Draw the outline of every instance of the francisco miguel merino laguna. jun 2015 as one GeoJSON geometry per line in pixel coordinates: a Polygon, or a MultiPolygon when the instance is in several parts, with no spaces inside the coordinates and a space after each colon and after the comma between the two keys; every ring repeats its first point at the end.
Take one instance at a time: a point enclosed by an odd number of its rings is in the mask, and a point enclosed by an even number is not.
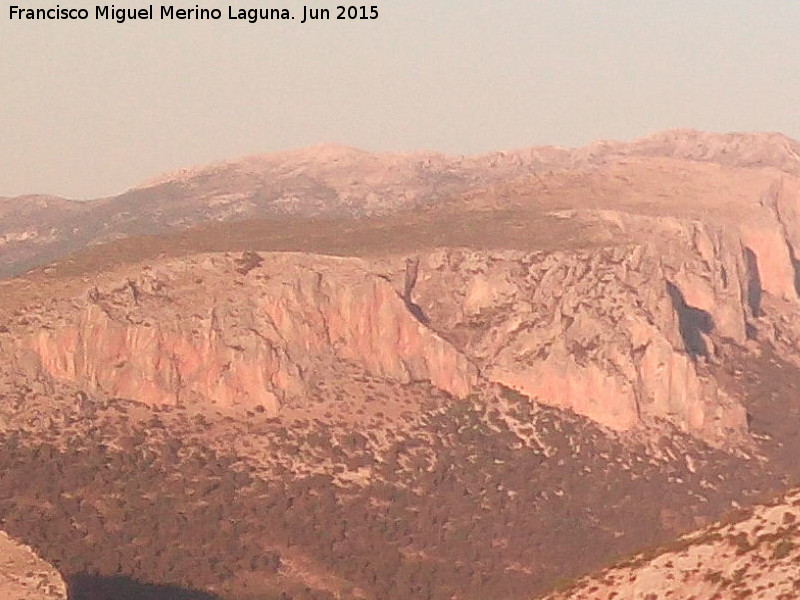
{"type": "MultiPolygon", "coordinates": [[[[288,8],[239,8],[229,5],[226,12],[218,8],[204,8],[197,4],[193,7],[185,8],[172,5],[160,5],[157,12],[152,4],[145,7],[133,8],[118,7],[113,5],[93,6],[94,10],[83,8],[71,8],[58,5],[48,8],[31,8],[12,5],[9,9],[9,20],[87,20],[93,15],[95,20],[104,20],[122,23],[133,20],[217,20],[225,18],[253,23],[264,20],[293,20],[297,18],[288,8]]],[[[343,5],[330,8],[319,8],[303,7],[300,23],[319,20],[373,20],[379,18],[378,6],[356,5],[343,5]]]]}

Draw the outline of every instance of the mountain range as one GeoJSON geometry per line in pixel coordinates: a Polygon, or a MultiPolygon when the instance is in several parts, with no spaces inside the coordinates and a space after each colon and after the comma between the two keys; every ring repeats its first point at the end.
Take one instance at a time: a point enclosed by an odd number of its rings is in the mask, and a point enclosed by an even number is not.
{"type": "Polygon", "coordinates": [[[59,570],[72,598],[373,599],[690,598],[790,598],[800,574],[793,567],[800,419],[800,143],[778,134],[717,134],[677,129],[628,142],[598,142],[579,149],[544,147],[458,158],[434,153],[378,154],[332,145],[240,159],[163,175],[115,197],[80,202],[40,195],[0,199],[0,510],[2,530],[59,570]]]}

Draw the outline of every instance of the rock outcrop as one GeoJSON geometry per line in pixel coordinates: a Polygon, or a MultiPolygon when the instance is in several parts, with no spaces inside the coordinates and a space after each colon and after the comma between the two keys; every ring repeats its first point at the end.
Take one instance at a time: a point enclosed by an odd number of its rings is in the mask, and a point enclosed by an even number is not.
{"type": "MultiPolygon", "coordinates": [[[[535,253],[446,250],[420,256],[418,280],[412,298],[433,328],[478,365],[485,377],[550,405],[575,411],[613,429],[624,430],[656,420],[664,420],[701,437],[719,442],[739,436],[747,430],[744,407],[721,392],[711,379],[700,374],[697,359],[714,359],[713,336],[722,335],[744,341],[746,313],[741,300],[742,265],[733,252],[721,251],[726,242],[699,233],[690,223],[684,231],[691,243],[699,239],[711,255],[707,270],[689,271],[690,264],[679,262],[678,256],[663,257],[655,246],[632,245],[573,252],[535,253]],[[726,265],[730,275],[727,285],[714,281],[726,265]],[[711,313],[689,305],[687,298],[711,309],[711,313]],[[718,302],[727,295],[736,300],[729,304],[718,302]],[[715,316],[721,325],[715,332],[715,316]]],[[[684,257],[691,257],[694,246],[688,246],[684,257]]],[[[400,273],[394,277],[398,287],[402,279],[400,273]]]]}
{"type": "Polygon", "coordinates": [[[336,370],[348,365],[367,375],[401,382],[426,381],[458,398],[468,395],[475,382],[476,370],[465,357],[415,318],[389,283],[368,271],[360,260],[286,254],[266,256],[262,266],[252,266],[245,274],[233,257],[209,256],[157,266],[136,277],[90,289],[83,305],[59,317],[66,321],[22,337],[18,354],[26,356],[25,365],[48,376],[73,381],[87,389],[151,403],[185,404],[205,402],[227,405],[261,406],[275,414],[283,403],[306,400],[308,388],[316,379],[335,378],[336,370]]]}
{"type": "Polygon", "coordinates": [[[12,539],[5,532],[0,532],[0,596],[5,600],[67,600],[67,586],[63,579],[56,569],[36,555],[30,548],[12,539]]]}
{"type": "MultiPolygon", "coordinates": [[[[625,144],[600,143],[581,150],[547,148],[472,157],[374,155],[336,146],[241,160],[167,176],[115,198],[81,204],[43,198],[0,200],[0,275],[89,244],[96,247],[0,284],[0,432],[6,440],[4,527],[57,563],[74,586],[83,573],[187,586],[232,597],[291,593],[294,585],[332,595],[406,598],[442,590],[449,597],[522,597],[623,554],[711,522],[730,507],[798,479],[800,343],[800,147],[781,136],[717,136],[677,131],[625,144]],[[188,523],[204,523],[186,544],[173,545],[188,523]],[[188,232],[137,237],[197,225],[188,232]]],[[[666,596],[791,598],[797,595],[798,497],[795,493],[745,526],[720,525],[679,541],[679,551],[644,557],[580,582],[569,598],[652,600],[666,596]]],[[[0,570],[0,597],[13,597],[21,582],[64,599],[63,580],[51,587],[25,552],[21,569],[0,570]]]]}

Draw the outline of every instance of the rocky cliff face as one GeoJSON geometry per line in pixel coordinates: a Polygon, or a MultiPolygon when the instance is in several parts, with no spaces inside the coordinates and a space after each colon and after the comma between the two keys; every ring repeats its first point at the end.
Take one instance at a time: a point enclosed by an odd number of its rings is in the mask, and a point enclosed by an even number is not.
{"type": "Polygon", "coordinates": [[[530,253],[447,249],[416,256],[363,260],[291,254],[208,255],[157,264],[104,278],[76,303],[54,308],[18,339],[16,353],[31,379],[42,376],[73,381],[88,390],[155,403],[262,406],[275,415],[283,405],[303,401],[317,382],[352,376],[346,370],[403,383],[426,381],[454,396],[464,398],[481,381],[501,383],[543,403],[571,410],[619,431],[663,421],[716,444],[736,443],[746,432],[746,412],[704,373],[703,361],[714,360],[721,339],[743,342],[751,311],[745,300],[748,271],[736,239],[693,222],[640,219],[626,226],[648,226],[672,239],[672,254],[662,254],[658,244],[630,244],[587,250],[530,253]]]}
{"type": "MultiPolygon", "coordinates": [[[[658,216],[602,209],[555,211],[556,218],[615,232],[618,243],[554,251],[444,249],[384,258],[340,258],[287,253],[205,255],[125,268],[81,285],[82,298],[55,306],[32,328],[24,326],[13,351],[28,376],[70,380],[88,390],[155,403],[261,406],[274,415],[285,405],[304,401],[316,384],[361,375],[405,383],[424,380],[461,399],[482,382],[497,382],[551,406],[568,409],[613,429],[623,431],[664,421],[716,445],[736,444],[747,435],[747,416],[742,404],[719,387],[706,365],[724,360],[725,348],[758,335],[795,338],[792,327],[771,325],[787,319],[796,303],[792,248],[770,204],[757,218],[738,226],[686,217],[658,216]],[[765,317],[765,307],[781,307],[765,317]]],[[[786,214],[792,207],[783,194],[777,196],[786,214]]]]}
{"type": "MultiPolygon", "coordinates": [[[[573,251],[541,252],[446,250],[420,255],[412,300],[437,331],[478,364],[484,376],[554,406],[570,409],[615,429],[624,430],[655,420],[666,420],[707,440],[735,439],[747,430],[744,406],[727,396],[707,373],[706,364],[724,360],[724,349],[728,344],[743,345],[771,320],[787,320],[784,313],[796,311],[795,263],[790,231],[783,223],[800,196],[784,186],[774,187],[750,211],[750,219],[732,224],[722,219],[699,220],[693,216],[657,216],[617,210],[573,209],[554,213],[565,219],[613,231],[620,241],[615,245],[573,251]],[[765,301],[772,307],[766,316],[765,301]]],[[[399,262],[386,267],[400,290],[404,266],[399,262]]],[[[785,324],[777,328],[791,336],[785,324]]]]}
{"type": "Polygon", "coordinates": [[[548,404],[572,410],[612,428],[622,430],[662,419],[708,440],[730,439],[747,431],[745,411],[739,403],[728,398],[703,371],[697,360],[714,359],[714,338],[722,336],[744,342],[747,316],[741,285],[746,276],[741,257],[727,247],[723,237],[714,237],[691,222],[681,230],[678,222],[668,224],[687,237],[683,255],[663,256],[656,245],[627,245],[588,251],[535,253],[446,250],[420,256],[417,279],[411,298],[432,327],[479,366],[484,376],[548,404]],[[710,254],[706,268],[693,269],[692,261],[699,263],[698,246],[710,254]],[[720,281],[722,269],[729,273],[727,282],[720,281]]]}
{"type": "MultiPolygon", "coordinates": [[[[65,299],[13,345],[22,369],[36,377],[64,378],[106,394],[177,404],[204,402],[264,407],[274,415],[282,406],[303,400],[318,382],[365,376],[405,383],[423,380],[462,399],[483,382],[497,382],[556,407],[567,408],[618,431],[663,421],[718,445],[739,440],[747,431],[745,409],[710,377],[707,364],[724,361],[727,347],[779,342],[798,349],[800,334],[792,324],[798,306],[800,234],[800,180],[795,177],[795,144],[775,138],[718,137],[681,132],[622,144],[607,144],[574,151],[553,149],[454,159],[434,155],[380,156],[337,147],[248,159],[167,176],[130,193],[155,209],[160,225],[251,216],[283,206],[310,215],[318,208],[353,216],[417,206],[413,221],[382,219],[338,222],[340,237],[358,230],[365,241],[356,247],[321,240],[314,251],[360,255],[359,259],[304,254],[193,255],[116,267],[115,275],[88,275],[76,303],[65,299]],[[423,209],[435,190],[453,200],[435,211],[423,209]],[[252,190],[267,178],[282,195],[252,196],[252,190]],[[549,166],[577,169],[531,175],[532,169],[549,166]],[[435,216],[436,228],[417,230],[435,216]],[[303,202],[284,202],[286,194],[303,202]]],[[[102,236],[133,216],[120,209],[122,198],[99,202],[102,236]]],[[[311,220],[307,229],[292,229],[298,247],[328,226],[311,220]]],[[[270,245],[253,232],[239,244],[248,249],[270,245]]],[[[267,234],[281,248],[285,238],[279,227],[267,234]]]]}
{"type": "Polygon", "coordinates": [[[44,319],[51,325],[21,337],[17,351],[34,378],[40,374],[75,382],[91,390],[152,403],[182,404],[201,403],[260,406],[275,414],[282,404],[305,400],[310,385],[316,380],[335,377],[336,370],[349,366],[364,374],[400,382],[427,381],[455,397],[467,396],[475,382],[476,369],[448,343],[415,319],[391,285],[368,271],[360,260],[292,255],[267,255],[265,260],[254,254],[237,261],[223,256],[208,256],[146,269],[137,276],[92,287],[78,306],[44,319]]]}
{"type": "Polygon", "coordinates": [[[67,600],[67,587],[61,575],[50,565],[37,556],[30,548],[13,540],[5,532],[0,532],[0,597],[9,600],[67,600]]]}

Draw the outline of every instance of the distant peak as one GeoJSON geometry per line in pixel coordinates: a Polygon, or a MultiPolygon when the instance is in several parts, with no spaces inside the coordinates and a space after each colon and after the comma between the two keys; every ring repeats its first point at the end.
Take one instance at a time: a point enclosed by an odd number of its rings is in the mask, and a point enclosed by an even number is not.
{"type": "Polygon", "coordinates": [[[299,162],[310,161],[322,163],[368,155],[368,152],[354,147],[332,142],[328,142],[302,148],[252,154],[230,159],[181,168],[161,174],[138,185],[135,189],[149,188],[164,184],[185,181],[201,174],[222,169],[243,166],[249,167],[283,161],[295,161],[299,162]]]}
{"type": "Polygon", "coordinates": [[[770,143],[780,142],[798,144],[797,141],[779,132],[760,132],[734,131],[725,133],[704,131],[691,128],[677,128],[657,131],[631,141],[631,143],[646,141],[714,141],[723,142],[744,141],[770,143]]]}
{"type": "Polygon", "coordinates": [[[325,142],[323,143],[317,144],[307,147],[307,150],[323,153],[331,152],[334,153],[364,153],[365,151],[355,147],[334,142],[325,142]]]}
{"type": "Polygon", "coordinates": [[[321,161],[321,162],[338,159],[365,155],[369,152],[350,146],[332,142],[327,142],[303,148],[272,154],[261,155],[261,158],[265,158],[281,156],[296,158],[306,158],[321,161]]]}

